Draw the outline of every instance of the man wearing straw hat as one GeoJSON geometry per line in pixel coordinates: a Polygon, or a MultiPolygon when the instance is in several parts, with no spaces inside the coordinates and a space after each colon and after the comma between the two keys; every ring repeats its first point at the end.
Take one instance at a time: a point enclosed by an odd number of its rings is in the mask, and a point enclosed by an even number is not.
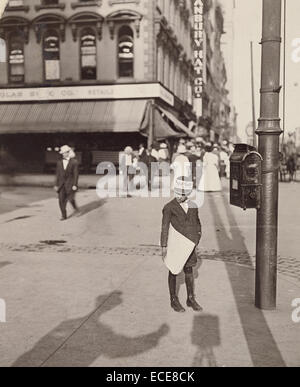
{"type": "Polygon", "coordinates": [[[161,241],[163,260],[169,271],[169,275],[168,282],[172,309],[179,313],[186,312],[181,304],[176,293],[176,281],[177,275],[184,271],[187,294],[187,306],[198,312],[202,311],[201,307],[196,301],[194,293],[194,279],[193,268],[197,263],[197,259],[196,248],[200,241],[202,233],[202,229],[197,206],[188,199],[193,190],[193,180],[183,176],[176,179],[174,187],[175,198],[164,207],[163,214],[161,237],[161,241]]]}
{"type": "Polygon", "coordinates": [[[58,193],[60,210],[61,210],[62,216],[61,220],[63,221],[67,219],[67,211],[66,209],[68,201],[70,202],[75,211],[75,212],[79,212],[78,208],[75,201],[75,195],[78,189],[78,180],[79,176],[78,167],[78,163],[74,156],[73,150],[67,145],[63,145],[60,150],[60,154],[62,155],[62,160],[58,161],[57,165],[56,174],[56,183],[54,189],[58,193]]]}

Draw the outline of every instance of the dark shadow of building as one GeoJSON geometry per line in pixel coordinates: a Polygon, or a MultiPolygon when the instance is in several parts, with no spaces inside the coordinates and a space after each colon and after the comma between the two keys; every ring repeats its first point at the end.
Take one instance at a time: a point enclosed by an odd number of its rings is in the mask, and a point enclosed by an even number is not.
{"type": "MultiPolygon", "coordinates": [[[[285,367],[286,365],[268,324],[263,311],[254,307],[254,289],[255,281],[254,270],[246,270],[242,271],[240,267],[234,264],[226,263],[226,267],[241,324],[252,361],[254,367],[285,367]],[[241,278],[241,273],[245,274],[241,278]]],[[[218,206],[219,201],[215,199],[214,195],[207,196],[210,208],[214,218],[215,227],[220,231],[216,233],[219,250],[226,261],[226,254],[232,255],[234,250],[238,254],[243,253],[247,255],[247,262],[254,268],[251,261],[244,238],[235,219],[225,195],[223,193],[221,205],[224,206],[230,227],[228,231],[223,223],[218,206]],[[229,235],[228,232],[232,234],[232,239],[229,235]]]]}

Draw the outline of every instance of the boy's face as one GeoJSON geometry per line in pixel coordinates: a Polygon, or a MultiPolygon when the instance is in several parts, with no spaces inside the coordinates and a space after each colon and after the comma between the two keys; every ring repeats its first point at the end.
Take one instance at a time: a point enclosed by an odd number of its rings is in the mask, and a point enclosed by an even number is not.
{"type": "Polygon", "coordinates": [[[179,203],[183,203],[188,200],[188,197],[185,195],[176,195],[176,199],[178,202],[179,203]]]}

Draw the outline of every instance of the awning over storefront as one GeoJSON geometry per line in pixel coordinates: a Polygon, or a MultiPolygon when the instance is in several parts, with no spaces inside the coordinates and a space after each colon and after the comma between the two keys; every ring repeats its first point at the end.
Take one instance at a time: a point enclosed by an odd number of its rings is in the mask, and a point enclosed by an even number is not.
{"type": "Polygon", "coordinates": [[[174,131],[162,117],[160,112],[156,109],[155,108],[154,117],[154,137],[155,139],[160,140],[168,138],[179,138],[183,136],[183,133],[178,133],[174,131]]]}
{"type": "Polygon", "coordinates": [[[33,133],[60,133],[64,132],[91,133],[98,133],[111,132],[118,133],[139,132],[143,124],[148,100],[117,100],[113,101],[97,101],[38,103],[0,104],[0,134],[33,133]]]}
{"type": "Polygon", "coordinates": [[[176,128],[184,133],[191,138],[195,138],[197,136],[187,127],[171,113],[168,111],[164,109],[159,106],[159,108],[164,115],[171,121],[172,121],[176,128]]]}

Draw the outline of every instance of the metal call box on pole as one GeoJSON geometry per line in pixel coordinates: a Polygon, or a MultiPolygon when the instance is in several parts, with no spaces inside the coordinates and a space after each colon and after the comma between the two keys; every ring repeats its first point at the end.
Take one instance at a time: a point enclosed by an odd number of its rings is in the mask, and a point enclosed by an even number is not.
{"type": "Polygon", "coordinates": [[[230,202],[232,205],[245,209],[243,210],[254,208],[259,209],[261,205],[262,175],[262,157],[256,150],[256,148],[246,144],[237,144],[233,153],[230,159],[230,202]]]}

